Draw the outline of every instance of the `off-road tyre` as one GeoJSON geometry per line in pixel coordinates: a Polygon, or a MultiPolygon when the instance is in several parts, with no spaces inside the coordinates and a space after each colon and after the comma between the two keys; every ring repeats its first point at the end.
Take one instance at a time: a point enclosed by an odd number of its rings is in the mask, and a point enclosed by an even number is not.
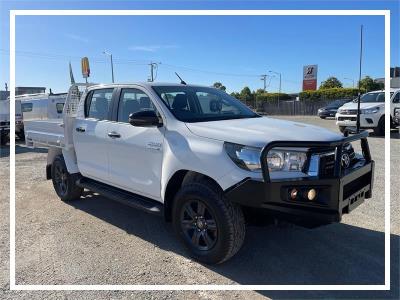
{"type": "Polygon", "coordinates": [[[51,167],[51,175],[54,188],[57,194],[61,200],[66,201],[79,200],[83,192],[83,188],[79,187],[76,182],[79,178],[79,174],[70,174],[67,169],[63,156],[59,155],[54,160],[51,167]]]}
{"type": "Polygon", "coordinates": [[[378,126],[374,128],[374,134],[378,136],[384,136],[385,134],[385,118],[386,117],[382,116],[379,121],[378,124],[378,126]]]}
{"type": "Polygon", "coordinates": [[[242,210],[240,206],[231,202],[224,197],[222,189],[212,181],[207,179],[201,179],[200,181],[190,182],[183,185],[174,198],[173,211],[173,224],[175,232],[183,243],[188,249],[193,258],[203,263],[210,264],[219,264],[227,260],[237,253],[243,244],[245,236],[245,222],[242,210]],[[199,208],[198,203],[205,205],[203,219],[206,223],[199,232],[198,221],[201,216],[201,212],[195,210],[199,208]],[[193,237],[196,232],[200,235],[198,245],[195,244],[193,237]],[[186,212],[190,205],[195,216],[191,216],[186,212]],[[206,236],[208,241],[213,240],[212,246],[207,249],[206,236]],[[190,236],[192,230],[194,235],[190,236]],[[191,225],[193,229],[188,228],[191,225]],[[197,217],[196,221],[194,217],[197,217]],[[204,227],[206,228],[204,233],[204,227]]]}

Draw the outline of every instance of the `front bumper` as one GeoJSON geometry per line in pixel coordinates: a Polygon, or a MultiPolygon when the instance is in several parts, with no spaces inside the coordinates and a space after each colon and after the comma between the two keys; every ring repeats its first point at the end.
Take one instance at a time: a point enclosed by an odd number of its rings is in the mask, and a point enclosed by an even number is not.
{"type": "MultiPolygon", "coordinates": [[[[341,221],[342,215],[350,212],[362,203],[368,198],[371,198],[374,174],[374,161],[371,160],[365,131],[361,139],[361,143],[365,158],[360,160],[350,168],[342,170],[340,164],[336,164],[334,174],[328,178],[320,176],[309,177],[294,179],[274,180],[270,180],[268,173],[264,171],[264,180],[256,180],[248,178],[225,191],[225,196],[230,200],[243,206],[260,209],[299,224],[314,224],[321,225],[341,221]],[[298,190],[301,196],[310,189],[314,189],[318,192],[315,200],[311,201],[304,196],[299,199],[292,200],[289,193],[294,189],[298,190]]],[[[361,134],[342,139],[339,143],[332,143],[336,148],[341,156],[341,146],[347,141],[359,139],[361,134]]],[[[283,144],[278,142],[273,147],[283,144]]],[[[272,147],[266,147],[272,150],[272,147]]],[[[326,143],[318,143],[321,145],[326,143]]]]}
{"type": "Polygon", "coordinates": [[[318,116],[321,117],[335,117],[336,113],[336,111],[329,111],[326,110],[322,111],[318,111],[318,116]]]}
{"type": "MultiPolygon", "coordinates": [[[[374,114],[370,114],[366,115],[361,113],[360,118],[360,127],[363,128],[373,128],[378,126],[379,118],[374,114]]],[[[357,115],[348,115],[336,114],[336,123],[338,126],[351,127],[355,127],[356,125],[357,115]]]]}

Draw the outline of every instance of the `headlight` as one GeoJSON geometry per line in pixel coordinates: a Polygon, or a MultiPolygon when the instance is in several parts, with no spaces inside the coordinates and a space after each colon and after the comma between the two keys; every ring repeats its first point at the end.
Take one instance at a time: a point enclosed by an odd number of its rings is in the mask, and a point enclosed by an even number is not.
{"type": "Polygon", "coordinates": [[[395,111],[395,115],[396,117],[400,117],[400,108],[396,108],[395,111]]]}
{"type": "Polygon", "coordinates": [[[380,108],[378,107],[374,107],[372,108],[366,109],[362,109],[361,112],[361,114],[373,114],[378,112],[380,108]]]}
{"type": "MultiPolygon", "coordinates": [[[[306,151],[302,149],[300,150],[277,148],[272,148],[267,155],[267,163],[269,172],[278,171],[294,171],[301,172],[305,163],[307,158],[306,151]]],[[[262,149],[260,148],[246,146],[225,142],[224,146],[227,153],[232,160],[239,167],[245,170],[259,172],[261,171],[261,163],[260,158],[262,149]]]]}
{"type": "Polygon", "coordinates": [[[281,149],[276,148],[270,150],[267,156],[267,162],[269,171],[301,171],[307,158],[306,151],[298,151],[290,149],[281,149]]]}
{"type": "Polygon", "coordinates": [[[245,170],[250,171],[260,172],[261,170],[260,155],[261,157],[261,148],[251,147],[225,142],[224,145],[226,151],[229,156],[236,165],[245,170]]]}

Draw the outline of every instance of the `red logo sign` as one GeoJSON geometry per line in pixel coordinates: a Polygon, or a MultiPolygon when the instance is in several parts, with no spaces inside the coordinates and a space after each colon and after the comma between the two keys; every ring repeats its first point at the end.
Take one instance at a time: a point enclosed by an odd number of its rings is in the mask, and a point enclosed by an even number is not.
{"type": "Polygon", "coordinates": [[[312,79],[308,80],[303,80],[303,91],[312,90],[316,90],[317,88],[317,80],[315,79],[312,79]]]}

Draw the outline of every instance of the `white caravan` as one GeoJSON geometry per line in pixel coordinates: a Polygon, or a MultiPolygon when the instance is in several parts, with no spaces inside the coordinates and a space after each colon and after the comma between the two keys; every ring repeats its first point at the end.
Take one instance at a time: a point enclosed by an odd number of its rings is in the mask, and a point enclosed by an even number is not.
{"type": "Polygon", "coordinates": [[[31,94],[16,96],[16,131],[17,136],[23,139],[24,137],[24,122],[34,120],[57,119],[61,119],[64,105],[68,93],[53,94],[49,94],[31,94]],[[18,110],[20,114],[17,114],[18,110]]]}

